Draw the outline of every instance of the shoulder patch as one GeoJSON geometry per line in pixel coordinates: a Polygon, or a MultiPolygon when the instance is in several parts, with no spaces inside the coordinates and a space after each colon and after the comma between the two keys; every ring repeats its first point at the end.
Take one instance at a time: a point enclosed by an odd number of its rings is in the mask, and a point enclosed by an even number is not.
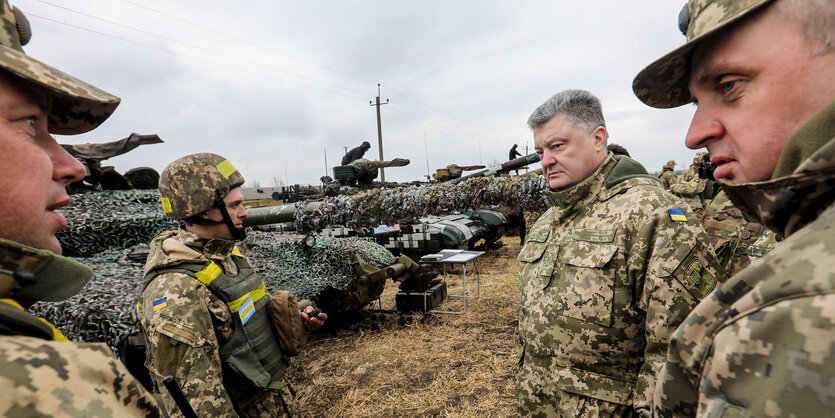
{"type": "Polygon", "coordinates": [[[668,212],[669,216],[672,221],[682,222],[686,222],[687,220],[683,210],[677,209],[669,209],[668,212]]]}
{"type": "Polygon", "coordinates": [[[152,307],[155,312],[167,306],[167,298],[163,297],[165,298],[158,299],[152,302],[152,307]]]}

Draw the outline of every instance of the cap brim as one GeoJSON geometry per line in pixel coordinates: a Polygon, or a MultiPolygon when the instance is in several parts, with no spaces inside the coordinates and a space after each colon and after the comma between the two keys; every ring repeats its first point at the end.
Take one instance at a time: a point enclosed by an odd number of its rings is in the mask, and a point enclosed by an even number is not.
{"type": "Polygon", "coordinates": [[[674,108],[692,102],[692,98],[688,88],[689,78],[691,53],[702,41],[771,1],[772,0],[758,0],[758,4],[746,9],[742,9],[737,13],[708,31],[703,33],[655,61],[642,70],[633,80],[633,91],[640,100],[649,106],[659,108],[674,108]]]}
{"type": "Polygon", "coordinates": [[[28,56],[22,52],[0,44],[0,67],[24,79],[44,88],[51,98],[51,104],[48,123],[49,131],[54,134],[71,135],[87,132],[97,127],[111,115],[120,102],[119,98],[111,94],[28,56]]]}

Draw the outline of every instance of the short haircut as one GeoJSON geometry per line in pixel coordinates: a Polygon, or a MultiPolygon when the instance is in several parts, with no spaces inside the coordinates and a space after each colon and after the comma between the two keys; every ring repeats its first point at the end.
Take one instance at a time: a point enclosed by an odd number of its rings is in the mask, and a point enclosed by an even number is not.
{"type": "Polygon", "coordinates": [[[590,92],[583,90],[572,89],[559,92],[550,98],[533,112],[527,122],[530,129],[535,129],[545,124],[559,113],[565,113],[571,126],[585,130],[589,134],[599,127],[606,127],[602,111],[602,105],[599,99],[590,92]]]}
{"type": "Polygon", "coordinates": [[[775,10],[796,21],[799,25],[805,37],[811,43],[816,55],[832,52],[835,48],[835,3],[831,0],[779,0],[772,5],[775,10]]]}

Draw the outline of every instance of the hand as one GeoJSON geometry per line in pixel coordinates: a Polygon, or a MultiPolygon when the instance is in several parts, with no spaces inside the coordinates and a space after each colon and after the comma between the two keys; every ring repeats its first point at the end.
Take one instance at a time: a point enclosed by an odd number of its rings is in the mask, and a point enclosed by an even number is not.
{"type": "Polygon", "coordinates": [[[318,316],[314,318],[309,317],[308,314],[313,312],[314,310],[313,306],[308,306],[300,314],[304,322],[305,328],[309,331],[313,331],[323,326],[324,322],[328,316],[323,312],[319,312],[318,316]]]}

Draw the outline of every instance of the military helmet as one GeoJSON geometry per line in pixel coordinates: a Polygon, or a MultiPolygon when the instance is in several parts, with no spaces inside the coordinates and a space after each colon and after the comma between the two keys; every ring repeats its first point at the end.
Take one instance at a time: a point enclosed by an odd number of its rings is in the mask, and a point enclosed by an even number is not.
{"type": "Polygon", "coordinates": [[[168,217],[178,220],[182,220],[204,212],[216,206],[231,190],[241,186],[245,182],[244,178],[234,166],[226,159],[219,155],[211,153],[197,153],[180,158],[169,164],[162,172],[159,182],[159,190],[164,211],[168,217]]]}
{"type": "Polygon", "coordinates": [[[26,55],[22,48],[31,38],[31,29],[27,19],[19,9],[10,7],[7,0],[0,0],[0,64],[0,71],[5,71],[43,88],[51,100],[47,123],[49,132],[57,134],[80,134],[94,129],[111,115],[120,102],[119,98],[76,78],[26,55]]]}

